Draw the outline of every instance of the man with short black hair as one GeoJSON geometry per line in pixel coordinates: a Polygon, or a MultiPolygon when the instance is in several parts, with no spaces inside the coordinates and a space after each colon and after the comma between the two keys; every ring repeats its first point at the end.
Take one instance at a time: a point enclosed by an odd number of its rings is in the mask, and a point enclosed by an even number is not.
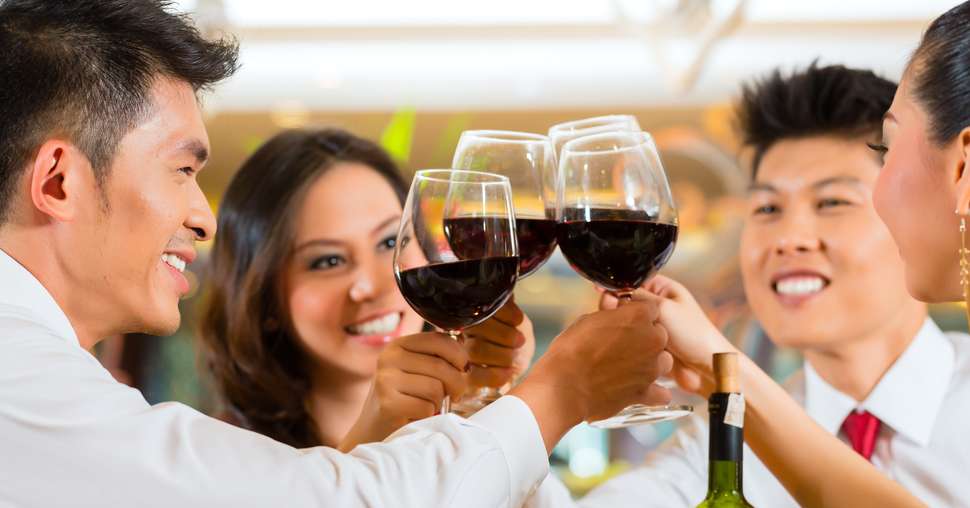
{"type": "Polygon", "coordinates": [[[639,304],[587,316],[565,331],[520,386],[468,420],[448,414],[408,425],[385,442],[360,446],[347,455],[325,447],[299,450],[208,417],[177,403],[149,405],[138,391],[117,383],[87,350],[104,337],[127,332],[170,334],[179,325],[178,299],[189,290],[183,270],[195,257],[194,244],[215,235],[215,219],[195,178],[209,157],[209,143],[195,93],[231,75],[237,66],[235,42],[204,40],[185,18],[169,12],[167,3],[157,0],[0,0],[0,353],[0,506],[40,506],[517,506],[548,473],[548,451],[569,428],[584,419],[606,416],[633,402],[663,402],[669,394],[649,388],[653,380],[672,366],[662,326],[639,326],[657,319],[656,304],[639,304]]]}
{"type": "MultiPolygon", "coordinates": [[[[970,411],[970,341],[955,334],[944,334],[928,316],[925,305],[911,297],[906,288],[903,265],[891,236],[872,208],[871,193],[882,164],[867,143],[877,148],[883,117],[894,97],[897,85],[866,70],[814,65],[786,76],[776,70],[764,80],[745,86],[738,110],[743,140],[753,152],[753,173],[739,255],[745,291],[754,314],[774,344],[799,350],[805,358],[805,366],[785,383],[789,392],[823,428],[839,437],[872,463],[930,506],[958,506],[970,497],[970,482],[965,481],[970,452],[964,422],[970,411]]],[[[647,457],[644,464],[598,487],[577,504],[590,508],[696,506],[706,495],[708,474],[708,426],[705,409],[698,409],[672,438],[647,457]]],[[[799,506],[752,452],[746,448],[743,474],[745,498],[757,507],[799,506]]],[[[560,484],[547,480],[530,506],[569,506],[573,504],[560,484]]],[[[820,465],[818,481],[824,482],[825,465],[820,465]]]]}

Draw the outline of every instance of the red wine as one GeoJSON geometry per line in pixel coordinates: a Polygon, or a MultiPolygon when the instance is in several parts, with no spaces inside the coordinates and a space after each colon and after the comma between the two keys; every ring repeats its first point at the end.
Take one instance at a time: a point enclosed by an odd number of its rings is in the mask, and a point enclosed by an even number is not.
{"type": "Polygon", "coordinates": [[[565,209],[562,216],[563,221],[557,224],[557,235],[560,249],[573,268],[584,277],[609,290],[616,291],[629,291],[641,285],[666,263],[674,249],[678,232],[677,226],[649,220],[645,212],[621,210],[589,209],[565,209]]]}
{"type": "Polygon", "coordinates": [[[528,276],[542,266],[553,253],[557,245],[556,228],[556,221],[552,219],[524,218],[516,218],[516,225],[519,254],[519,268],[520,278],[528,276]]]}
{"type": "MultiPolygon", "coordinates": [[[[524,278],[541,267],[554,251],[556,246],[556,222],[551,219],[527,218],[516,218],[516,230],[519,252],[519,277],[524,278]]],[[[445,234],[454,253],[460,259],[471,259],[484,257],[488,254],[483,251],[487,221],[497,221],[498,219],[487,217],[461,217],[444,219],[445,234]]]]}
{"type": "Polygon", "coordinates": [[[503,305],[512,293],[517,277],[518,257],[489,257],[447,263],[435,264],[402,271],[398,275],[398,285],[407,302],[427,321],[443,330],[459,330],[479,323],[487,319],[503,305]]]}

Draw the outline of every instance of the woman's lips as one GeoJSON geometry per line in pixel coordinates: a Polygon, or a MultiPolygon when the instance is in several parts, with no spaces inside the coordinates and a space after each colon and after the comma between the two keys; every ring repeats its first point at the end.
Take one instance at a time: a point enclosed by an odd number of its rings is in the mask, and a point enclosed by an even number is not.
{"type": "Polygon", "coordinates": [[[381,314],[377,316],[345,327],[344,330],[353,341],[374,347],[382,347],[393,340],[400,335],[400,329],[403,316],[401,312],[396,311],[381,314]]]}

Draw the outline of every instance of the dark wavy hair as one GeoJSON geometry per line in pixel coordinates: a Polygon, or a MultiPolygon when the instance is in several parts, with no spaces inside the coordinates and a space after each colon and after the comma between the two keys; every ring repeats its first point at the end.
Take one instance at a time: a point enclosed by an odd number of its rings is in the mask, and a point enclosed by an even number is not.
{"type": "Polygon", "coordinates": [[[163,76],[190,84],[198,92],[232,75],[237,68],[238,45],[234,40],[207,41],[186,16],[173,13],[167,1],[153,0],[1,0],[0,5],[0,179],[0,225],[4,220],[19,176],[40,145],[50,136],[64,136],[84,153],[92,165],[98,186],[102,189],[118,144],[124,135],[150,115],[152,110],[150,89],[156,79],[163,76]]]}
{"type": "Polygon", "coordinates": [[[736,112],[743,144],[754,149],[752,164],[752,179],[756,176],[762,157],[775,143],[787,139],[829,134],[848,137],[853,137],[880,133],[884,114],[892,103],[898,84],[867,70],[849,68],[841,65],[818,66],[816,61],[806,68],[785,76],[777,69],[762,79],[745,85],[736,112]]]}
{"type": "Polygon", "coordinates": [[[402,204],[406,195],[406,185],[392,159],[377,144],[342,130],[286,130],[267,142],[247,160],[233,178],[219,207],[218,228],[208,272],[208,286],[203,305],[200,334],[203,366],[213,378],[234,422],[297,448],[336,443],[322,443],[306,400],[311,385],[308,366],[288,318],[288,311],[281,299],[281,274],[292,251],[295,233],[293,221],[311,185],[330,168],[341,162],[360,163],[373,169],[392,186],[402,204]]]}

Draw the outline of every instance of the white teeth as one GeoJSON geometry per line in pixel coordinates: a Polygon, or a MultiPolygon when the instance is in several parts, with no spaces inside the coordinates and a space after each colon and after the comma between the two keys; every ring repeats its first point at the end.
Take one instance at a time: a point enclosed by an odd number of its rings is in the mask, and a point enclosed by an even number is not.
{"type": "Polygon", "coordinates": [[[176,255],[166,253],[161,255],[161,260],[167,264],[171,266],[180,272],[184,272],[187,262],[176,255]]]}
{"type": "Polygon", "coordinates": [[[776,290],[779,294],[786,295],[791,295],[798,296],[816,293],[822,290],[826,284],[822,278],[818,277],[790,277],[776,282],[776,290]]]}
{"type": "Polygon", "coordinates": [[[393,332],[398,328],[401,318],[400,313],[394,312],[375,319],[346,327],[347,331],[353,335],[373,335],[388,334],[393,332]]]}

